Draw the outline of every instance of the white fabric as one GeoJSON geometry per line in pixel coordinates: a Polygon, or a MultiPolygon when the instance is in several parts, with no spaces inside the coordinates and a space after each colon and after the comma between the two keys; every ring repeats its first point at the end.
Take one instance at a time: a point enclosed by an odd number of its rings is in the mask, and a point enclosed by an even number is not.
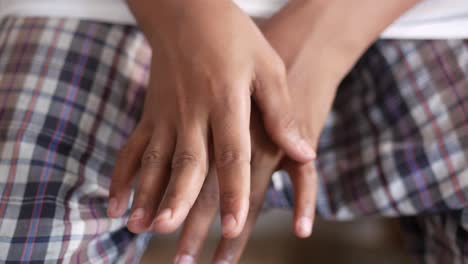
{"type": "MultiPolygon", "coordinates": [[[[420,3],[401,17],[382,33],[381,38],[402,38],[425,39],[468,38],[468,0],[425,0],[420,3]]],[[[117,23],[131,24],[135,23],[134,19],[127,7],[124,0],[0,0],[0,17],[13,14],[17,15],[34,16],[55,16],[72,17],[117,23]]],[[[287,3],[287,0],[233,0],[239,7],[251,16],[256,17],[269,17],[280,9],[283,5],[287,3]]]]}

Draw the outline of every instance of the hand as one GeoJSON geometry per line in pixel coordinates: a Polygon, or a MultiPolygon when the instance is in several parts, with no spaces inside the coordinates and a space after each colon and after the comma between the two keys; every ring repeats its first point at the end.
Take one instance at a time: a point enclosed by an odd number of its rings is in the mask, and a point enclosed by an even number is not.
{"type": "MultiPolygon", "coordinates": [[[[284,61],[288,70],[288,84],[302,130],[313,146],[315,146],[333,101],[337,87],[359,57],[384,28],[406,10],[417,2],[416,0],[404,0],[385,3],[365,0],[353,1],[306,1],[296,0],[289,3],[284,9],[261,25],[263,33],[284,61]]],[[[299,164],[286,157],[279,167],[287,170],[292,180],[295,192],[294,215],[295,234],[302,238],[310,235],[311,228],[310,224],[314,217],[315,199],[317,186],[315,169],[311,163],[299,164]]],[[[234,239],[223,238],[219,244],[214,257],[215,263],[237,263],[247,242],[262,203],[254,198],[255,202],[249,214],[246,226],[241,235],[234,239]]],[[[197,201],[197,205],[191,213],[189,222],[185,226],[179,243],[178,256],[188,254],[197,257],[203,244],[204,236],[194,231],[196,225],[208,225],[209,221],[196,223],[197,215],[201,220],[203,213],[194,210],[206,207],[197,201]]],[[[272,157],[269,162],[257,165],[254,154],[252,165],[252,192],[264,194],[270,174],[267,168],[272,168],[275,161],[272,157]]],[[[256,145],[253,138],[253,153],[259,153],[267,149],[256,145]]]]}
{"type": "Polygon", "coordinates": [[[154,222],[154,230],[165,233],[174,231],[186,217],[199,193],[212,160],[218,174],[224,237],[234,238],[242,231],[249,207],[251,147],[249,127],[251,95],[260,108],[266,129],[273,140],[294,160],[305,162],[314,158],[314,152],[301,135],[294,118],[286,81],[284,66],[278,55],[264,38],[254,23],[230,1],[195,0],[191,1],[167,0],[160,1],[140,0],[130,0],[130,4],[154,52],[152,60],[150,81],[146,96],[142,119],[120,152],[112,178],[108,213],[110,217],[121,217],[127,206],[133,181],[139,176],[128,225],[129,229],[136,233],[146,231],[154,222]]]}
{"type": "MultiPolygon", "coordinates": [[[[251,133],[253,146],[250,208],[245,227],[239,237],[234,239],[222,239],[215,254],[214,263],[226,263],[221,261],[227,261],[227,263],[237,263],[250,235],[263,204],[264,196],[269,185],[272,173],[276,170],[281,159],[284,155],[278,149],[266,136],[258,111],[254,108],[252,112],[251,133]]],[[[210,170],[210,173],[194,206],[191,210],[183,228],[178,245],[177,255],[174,263],[197,263],[211,225],[215,217],[219,205],[218,201],[219,195],[216,180],[215,170],[210,170]]],[[[310,236],[315,206],[316,178],[312,162],[297,168],[291,164],[285,165],[292,180],[295,192],[295,233],[301,237],[310,236]]]]}
{"type": "MultiPolygon", "coordinates": [[[[366,47],[365,41],[358,45],[342,45],[347,42],[339,40],[337,44],[332,42],[326,43],[322,39],[332,39],[321,34],[308,34],[313,27],[313,23],[306,23],[309,17],[306,9],[321,10],[315,6],[304,6],[303,2],[295,1],[261,26],[263,33],[284,61],[288,69],[288,84],[300,123],[303,134],[307,136],[310,144],[316,146],[318,138],[330,110],[338,85],[366,47]]],[[[316,172],[312,163],[300,164],[275,151],[274,145],[264,141],[261,131],[261,122],[252,115],[252,159],[251,206],[246,225],[240,236],[234,239],[223,238],[219,244],[214,257],[215,263],[237,263],[248,240],[263,202],[263,198],[272,174],[278,167],[287,171],[292,179],[295,196],[294,211],[294,229],[297,236],[306,237],[310,235],[314,218],[317,178],[316,172]]],[[[208,181],[206,186],[189,215],[181,235],[178,247],[176,260],[186,259],[196,263],[200,253],[209,228],[216,213],[216,189],[209,187],[212,182],[208,181]]],[[[318,31],[324,29],[319,26],[318,31]]]]}

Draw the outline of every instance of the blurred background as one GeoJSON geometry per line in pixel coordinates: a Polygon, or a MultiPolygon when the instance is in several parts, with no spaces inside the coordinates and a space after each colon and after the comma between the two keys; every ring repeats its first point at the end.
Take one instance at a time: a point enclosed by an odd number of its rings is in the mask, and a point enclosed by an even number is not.
{"type": "MultiPolygon", "coordinates": [[[[308,239],[299,239],[294,236],[292,230],[292,212],[282,210],[272,210],[261,215],[241,260],[240,264],[291,264],[312,263],[341,264],[348,263],[373,264],[401,264],[412,263],[412,259],[405,251],[397,220],[377,218],[363,219],[352,222],[331,222],[318,219],[314,225],[314,231],[312,237],[308,239]]],[[[157,263],[172,263],[176,248],[177,234],[168,236],[158,236],[154,238],[142,260],[142,264],[157,263]]],[[[200,263],[210,263],[211,257],[220,235],[219,222],[213,227],[200,263]]]]}

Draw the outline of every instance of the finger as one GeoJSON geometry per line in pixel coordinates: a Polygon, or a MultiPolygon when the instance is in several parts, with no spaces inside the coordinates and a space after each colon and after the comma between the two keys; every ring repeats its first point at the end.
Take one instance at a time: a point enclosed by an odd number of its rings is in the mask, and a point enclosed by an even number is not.
{"type": "Polygon", "coordinates": [[[205,241],[208,235],[210,227],[214,220],[219,206],[219,195],[217,178],[215,168],[211,169],[203,186],[202,190],[188,216],[179,239],[177,249],[177,253],[175,259],[175,264],[192,263],[197,263],[205,241]]]}
{"type": "Polygon", "coordinates": [[[132,188],[132,182],[136,176],[136,173],[140,165],[140,158],[145,149],[150,137],[150,129],[141,122],[140,122],[132,133],[125,145],[120,150],[118,154],[116,163],[112,173],[109,198],[109,205],[107,211],[108,216],[112,218],[117,218],[122,216],[128,208],[128,204],[132,188]]]}
{"type": "Polygon", "coordinates": [[[276,64],[266,64],[256,76],[254,93],[253,96],[261,111],[266,130],[272,139],[290,158],[299,162],[305,162],[313,160],[316,155],[314,150],[307,140],[301,135],[299,127],[297,123],[287,84],[286,73],[283,63],[279,60],[276,64]]]}
{"type": "Polygon", "coordinates": [[[175,142],[175,133],[170,129],[159,127],[154,130],[152,138],[144,153],[141,158],[141,167],[139,171],[139,175],[138,184],[134,195],[131,212],[129,219],[128,226],[129,230],[135,233],[140,233],[148,230],[154,218],[169,178],[170,170],[170,164],[175,142]]]}
{"type": "Polygon", "coordinates": [[[249,216],[246,222],[245,228],[243,229],[241,234],[237,237],[232,239],[222,238],[217,247],[214,257],[214,263],[230,264],[231,263],[238,263],[247,244],[253,229],[255,225],[256,219],[258,216],[254,218],[254,217],[249,216]]]}
{"type": "Polygon", "coordinates": [[[225,264],[232,263],[238,263],[251,234],[262,208],[265,195],[267,189],[270,181],[270,176],[273,170],[267,166],[263,166],[258,170],[252,172],[252,193],[250,199],[250,204],[248,217],[244,228],[238,237],[231,239],[223,238],[218,245],[214,258],[214,263],[221,263],[225,264]]]}
{"type": "Polygon", "coordinates": [[[239,234],[243,228],[248,211],[249,203],[250,181],[250,169],[251,147],[249,128],[250,108],[250,100],[246,94],[243,98],[230,97],[224,106],[216,108],[211,120],[213,135],[215,162],[219,181],[220,197],[220,205],[222,220],[222,232],[225,237],[233,238],[239,234]]]}
{"type": "Polygon", "coordinates": [[[154,224],[155,230],[162,233],[174,232],[182,223],[185,219],[200,192],[208,170],[207,153],[207,137],[206,129],[198,128],[192,129],[184,129],[184,134],[178,136],[176,147],[172,160],[172,171],[169,183],[166,190],[164,197],[161,203],[159,212],[154,224]]]}
{"type": "Polygon", "coordinates": [[[317,176],[315,168],[312,162],[305,164],[299,164],[292,161],[287,165],[285,167],[291,178],[294,189],[295,196],[294,217],[294,229],[295,233],[298,237],[305,238],[311,236],[315,213],[317,189],[317,176]]]}

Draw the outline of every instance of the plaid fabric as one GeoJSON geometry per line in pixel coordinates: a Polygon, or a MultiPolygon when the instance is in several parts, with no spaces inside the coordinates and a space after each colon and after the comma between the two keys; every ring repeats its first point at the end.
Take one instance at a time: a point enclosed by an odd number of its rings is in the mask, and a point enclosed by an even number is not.
{"type": "MultiPolygon", "coordinates": [[[[0,21],[0,253],[0,262],[64,263],[138,261],[149,235],[133,236],[125,227],[125,219],[111,220],[105,216],[110,175],[116,152],[130,134],[140,115],[147,80],[150,51],[141,34],[133,27],[65,19],[11,18],[0,21]]],[[[398,41],[387,40],[378,42],[368,50],[339,88],[334,107],[320,140],[318,167],[320,179],[318,212],[327,219],[346,219],[371,215],[399,216],[424,214],[435,218],[457,212],[461,215],[467,199],[468,166],[468,43],[462,40],[440,41],[398,41]]],[[[292,207],[292,191],[284,173],[276,173],[268,195],[267,204],[277,207],[292,207]]],[[[462,218],[450,218],[458,228],[467,222],[462,218]]],[[[432,248],[425,246],[425,252],[432,252],[432,248]]],[[[452,228],[440,232],[457,232],[452,228]]]]}
{"type": "Polygon", "coordinates": [[[319,164],[322,194],[319,200],[319,210],[325,217],[342,219],[377,214],[388,216],[412,215],[424,212],[437,212],[462,209],[467,205],[468,193],[468,42],[462,40],[422,41],[405,41],[385,40],[377,43],[369,49],[340,87],[329,121],[320,141],[319,164]]]}
{"type": "Polygon", "coordinates": [[[0,213],[0,263],[97,263],[136,262],[143,251],[146,237],[136,237],[125,228],[125,219],[111,220],[106,217],[108,191],[115,154],[133,129],[140,114],[147,79],[150,51],[141,34],[133,27],[129,27],[73,20],[36,18],[11,18],[0,21],[0,213]]]}
{"type": "MultiPolygon", "coordinates": [[[[370,215],[399,216],[444,212],[464,209],[468,200],[468,41],[460,40],[381,40],[370,47],[339,87],[333,108],[319,142],[318,160],[316,165],[319,175],[318,211],[324,218],[342,220],[370,215]]],[[[268,194],[274,207],[292,207],[291,189],[283,174],[268,194]]]]}
{"type": "MultiPolygon", "coordinates": [[[[400,216],[409,251],[415,255],[418,263],[465,263],[468,259],[468,212],[465,208],[468,200],[468,41],[460,40],[417,41],[405,40],[380,40],[367,51],[339,87],[334,105],[319,143],[317,167],[319,175],[318,213],[326,219],[343,220],[371,215],[400,216]]],[[[268,193],[270,206],[291,208],[293,204],[292,187],[283,171],[273,176],[273,184],[268,193]]]]}

